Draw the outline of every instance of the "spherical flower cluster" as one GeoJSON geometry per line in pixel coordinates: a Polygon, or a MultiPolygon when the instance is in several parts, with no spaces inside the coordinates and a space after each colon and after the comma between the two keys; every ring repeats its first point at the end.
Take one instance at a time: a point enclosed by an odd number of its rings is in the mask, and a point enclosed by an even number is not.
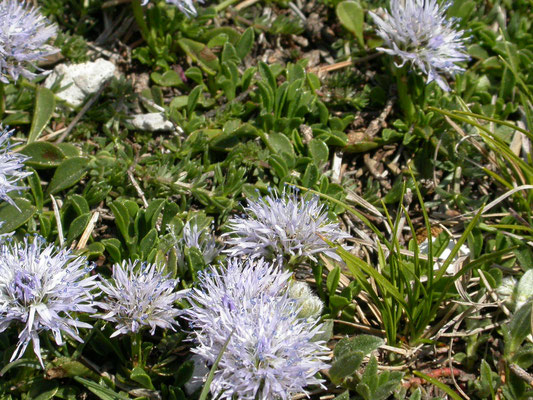
{"type": "Polygon", "coordinates": [[[32,79],[39,75],[26,69],[28,64],[39,69],[33,64],[60,50],[51,46],[46,45],[50,38],[56,35],[56,26],[52,24],[41,14],[39,9],[28,4],[23,1],[13,0],[3,0],[0,4],[0,82],[9,83],[8,76],[16,81],[20,75],[28,79],[32,79]]]}
{"type": "Polygon", "coordinates": [[[254,400],[288,399],[295,393],[307,393],[305,388],[310,385],[321,385],[322,381],[315,376],[319,370],[327,368],[325,362],[328,349],[323,342],[314,339],[324,329],[314,318],[299,318],[300,303],[288,296],[287,285],[291,274],[280,270],[274,265],[259,259],[241,264],[241,260],[230,259],[226,267],[218,271],[214,268],[199,274],[201,287],[192,290],[188,298],[192,306],[184,314],[195,330],[198,344],[192,351],[202,356],[209,364],[213,364],[227,342],[227,346],[222,355],[210,387],[214,398],[254,400]]]}
{"type": "Polygon", "coordinates": [[[21,154],[10,151],[9,139],[13,132],[13,130],[9,131],[7,129],[3,129],[0,133],[0,200],[4,200],[13,205],[15,204],[11,198],[7,194],[9,192],[22,189],[16,183],[32,173],[22,171],[24,166],[23,163],[29,158],[21,154]]]}
{"type": "Polygon", "coordinates": [[[162,273],[157,265],[128,261],[113,265],[112,280],[103,279],[99,282],[99,286],[105,297],[96,304],[106,313],[98,317],[116,324],[116,330],[111,337],[132,332],[137,332],[144,326],[150,326],[152,335],[157,327],[174,329],[176,323],[175,318],[180,312],[173,304],[184,294],[175,290],[179,280],[171,279],[162,273]]]}
{"type": "Polygon", "coordinates": [[[339,224],[329,222],[325,207],[321,204],[316,196],[309,198],[285,191],[280,197],[275,192],[257,200],[249,200],[244,215],[229,219],[228,226],[230,231],[222,236],[230,236],[226,243],[231,246],[226,251],[231,256],[240,256],[244,255],[254,258],[259,257],[280,262],[284,259],[295,259],[299,261],[307,257],[316,262],[315,254],[319,253],[327,255],[335,259],[340,260],[338,256],[322,238],[335,242],[351,237],[339,228],[339,224]]]}
{"type": "MultiPolygon", "coordinates": [[[[192,0],[166,0],[167,3],[174,5],[183,13],[189,17],[193,17],[197,15],[197,13],[196,9],[192,0]]],[[[147,4],[149,0],[143,0],[142,5],[146,5],[147,4]]],[[[200,0],[198,0],[202,3],[204,2],[200,0]]]]}
{"type": "Polygon", "coordinates": [[[399,68],[408,62],[416,66],[428,77],[427,82],[435,81],[443,90],[450,91],[448,83],[439,73],[446,73],[452,75],[465,70],[455,63],[469,60],[469,56],[465,52],[465,48],[463,35],[464,31],[454,29],[454,21],[446,19],[445,13],[451,2],[446,2],[442,6],[435,0],[391,0],[390,11],[386,13],[384,20],[371,11],[370,15],[378,26],[378,34],[384,41],[385,47],[377,49],[400,58],[401,62],[397,64],[399,68]]]}
{"type": "Polygon", "coordinates": [[[85,277],[90,270],[85,259],[74,256],[69,250],[58,250],[52,245],[45,246],[43,239],[35,238],[32,243],[27,239],[20,243],[16,243],[9,239],[4,240],[0,246],[0,333],[14,322],[24,323],[24,328],[19,335],[19,342],[10,360],[21,358],[31,340],[34,351],[44,368],[40,347],[39,331],[52,331],[56,344],[64,345],[62,333],[82,342],[78,334],[78,328],[92,328],[89,324],[79,321],[73,316],[75,312],[91,314],[96,311],[92,305],[92,291],[95,287],[95,276],[85,277]]]}

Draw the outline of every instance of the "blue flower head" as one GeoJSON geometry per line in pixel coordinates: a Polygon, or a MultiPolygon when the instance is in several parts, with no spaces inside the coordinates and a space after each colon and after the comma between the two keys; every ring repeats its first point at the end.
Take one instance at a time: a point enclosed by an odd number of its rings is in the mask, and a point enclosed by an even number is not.
{"type": "MultiPolygon", "coordinates": [[[[183,13],[187,16],[189,17],[193,17],[197,15],[197,13],[196,9],[192,0],[166,0],[167,3],[174,5],[183,13]]],[[[143,0],[142,5],[146,5],[147,4],[149,0],[143,0]]],[[[200,0],[198,1],[202,2],[204,1],[200,0]]]]}
{"type": "Polygon", "coordinates": [[[56,34],[57,28],[52,24],[41,14],[39,9],[23,1],[13,0],[1,0],[0,5],[0,81],[8,84],[10,78],[16,81],[20,75],[30,80],[35,78],[38,74],[27,69],[28,64],[38,70],[36,63],[60,50],[46,44],[56,34]]]}
{"type": "Polygon", "coordinates": [[[279,262],[285,258],[310,259],[316,262],[316,256],[322,253],[340,261],[338,256],[322,238],[326,238],[332,242],[336,242],[351,237],[340,228],[339,223],[333,223],[329,221],[326,209],[317,196],[302,196],[296,191],[287,190],[280,195],[275,191],[271,191],[269,195],[262,197],[257,200],[249,200],[244,215],[230,218],[228,224],[229,232],[222,236],[229,236],[226,242],[230,247],[225,252],[232,256],[261,257],[279,262]]]}
{"type": "Polygon", "coordinates": [[[0,130],[0,200],[4,200],[13,205],[16,205],[8,195],[9,192],[20,190],[23,187],[18,186],[17,182],[31,174],[32,173],[23,171],[24,162],[29,158],[21,154],[17,153],[11,151],[11,147],[9,143],[9,140],[14,130],[9,131],[6,129],[0,130]]]}
{"type": "Polygon", "coordinates": [[[228,346],[223,353],[210,388],[214,398],[253,400],[289,399],[295,393],[306,393],[306,386],[323,384],[316,376],[318,371],[328,367],[326,363],[328,349],[323,342],[315,339],[324,329],[317,318],[301,318],[299,314],[302,306],[300,302],[290,297],[287,289],[291,273],[279,270],[277,266],[259,259],[245,262],[234,258],[228,260],[227,265],[219,270],[213,267],[206,273],[200,274],[200,287],[191,290],[188,299],[192,306],[184,312],[184,317],[189,320],[196,333],[197,345],[192,350],[210,364],[214,364],[229,337],[228,346]]]}
{"type": "Polygon", "coordinates": [[[161,268],[156,264],[148,264],[135,261],[126,261],[114,265],[111,280],[102,279],[98,284],[104,295],[103,299],[96,304],[105,312],[99,318],[115,323],[116,330],[110,337],[133,332],[137,332],[145,326],[149,326],[153,335],[157,327],[174,329],[174,325],[177,324],[176,317],[180,312],[173,304],[182,296],[182,292],[176,292],[175,289],[178,283],[178,279],[171,279],[161,272],[161,268]]]}
{"type": "Polygon", "coordinates": [[[43,238],[35,238],[32,243],[27,239],[18,243],[9,238],[0,243],[0,333],[16,322],[21,323],[25,326],[19,335],[19,341],[10,361],[21,358],[29,343],[33,341],[33,350],[44,368],[40,347],[39,331],[51,331],[58,345],[64,345],[62,333],[82,342],[78,334],[78,328],[91,328],[91,325],[77,320],[72,313],[78,312],[91,314],[95,312],[92,292],[95,288],[95,276],[87,277],[88,265],[85,259],[74,255],[68,250],[58,249],[52,245],[46,245],[43,238]]]}
{"type": "Polygon", "coordinates": [[[445,91],[450,91],[448,84],[441,74],[445,73],[452,76],[465,70],[455,63],[465,61],[470,58],[465,52],[464,31],[455,29],[453,20],[446,19],[446,11],[451,4],[450,0],[441,5],[435,0],[390,0],[390,12],[386,12],[383,19],[374,13],[369,13],[378,27],[377,33],[384,41],[384,47],[377,49],[399,58],[398,68],[409,62],[427,75],[427,83],[434,81],[445,91]]]}

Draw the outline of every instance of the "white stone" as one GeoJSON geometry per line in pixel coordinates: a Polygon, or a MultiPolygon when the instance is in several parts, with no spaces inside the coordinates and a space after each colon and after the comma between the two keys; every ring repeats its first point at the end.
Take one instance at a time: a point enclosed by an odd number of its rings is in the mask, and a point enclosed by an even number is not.
{"type": "Polygon", "coordinates": [[[55,95],[76,107],[80,106],[90,94],[96,93],[105,83],[109,79],[114,75],[116,67],[113,63],[103,59],[97,59],[96,61],[69,65],[65,64],[61,64],[55,67],[53,71],[46,79],[44,83],[45,87],[50,88],[62,75],[63,77],[60,83],[61,87],[69,86],[55,95]]]}
{"type": "Polygon", "coordinates": [[[165,118],[162,113],[149,113],[145,114],[141,114],[135,115],[132,119],[128,121],[134,128],[141,130],[154,132],[155,131],[174,131],[175,128],[171,121],[165,118]]]}

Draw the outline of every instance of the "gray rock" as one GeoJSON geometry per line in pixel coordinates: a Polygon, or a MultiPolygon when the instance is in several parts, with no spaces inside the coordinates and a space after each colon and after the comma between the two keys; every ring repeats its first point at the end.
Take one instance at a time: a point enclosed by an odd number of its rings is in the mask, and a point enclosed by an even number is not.
{"type": "Polygon", "coordinates": [[[171,121],[167,119],[160,113],[149,113],[145,114],[141,114],[135,115],[132,119],[128,121],[134,128],[141,130],[154,132],[155,131],[174,131],[175,128],[171,121]]]}
{"type": "Polygon", "coordinates": [[[55,67],[53,71],[46,79],[44,83],[45,87],[50,88],[62,75],[61,88],[70,84],[72,85],[57,93],[57,96],[75,107],[80,106],[90,94],[96,93],[105,83],[109,79],[114,75],[116,68],[114,64],[104,59],[97,59],[96,61],[69,65],[65,64],[61,64],[55,67]]]}
{"type": "Polygon", "coordinates": [[[194,363],[193,375],[189,381],[184,385],[185,391],[189,396],[194,393],[204,385],[207,376],[210,370],[207,366],[205,360],[199,354],[195,354],[190,358],[194,363]]]}

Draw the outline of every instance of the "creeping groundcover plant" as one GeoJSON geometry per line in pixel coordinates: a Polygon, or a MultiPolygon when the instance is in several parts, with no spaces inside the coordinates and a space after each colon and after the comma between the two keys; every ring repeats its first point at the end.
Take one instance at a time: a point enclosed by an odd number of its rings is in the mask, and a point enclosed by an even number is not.
{"type": "Polygon", "coordinates": [[[531,0],[0,0],[0,400],[141,400],[365,400],[418,399],[533,400],[533,16],[531,0]],[[97,70],[104,61],[112,74],[97,70]]]}
{"type": "Polygon", "coordinates": [[[289,399],[292,394],[305,393],[309,385],[321,385],[323,381],[316,376],[320,370],[327,369],[328,349],[317,336],[325,329],[316,318],[303,318],[299,315],[302,304],[289,296],[288,288],[290,273],[280,271],[277,266],[261,259],[245,262],[234,258],[228,260],[227,265],[219,269],[214,267],[201,273],[199,287],[192,290],[188,299],[192,306],[185,311],[185,317],[194,329],[197,344],[192,351],[201,356],[210,364],[214,363],[218,356],[222,354],[210,388],[214,398],[231,399],[235,397],[248,400],[289,399]]]}

